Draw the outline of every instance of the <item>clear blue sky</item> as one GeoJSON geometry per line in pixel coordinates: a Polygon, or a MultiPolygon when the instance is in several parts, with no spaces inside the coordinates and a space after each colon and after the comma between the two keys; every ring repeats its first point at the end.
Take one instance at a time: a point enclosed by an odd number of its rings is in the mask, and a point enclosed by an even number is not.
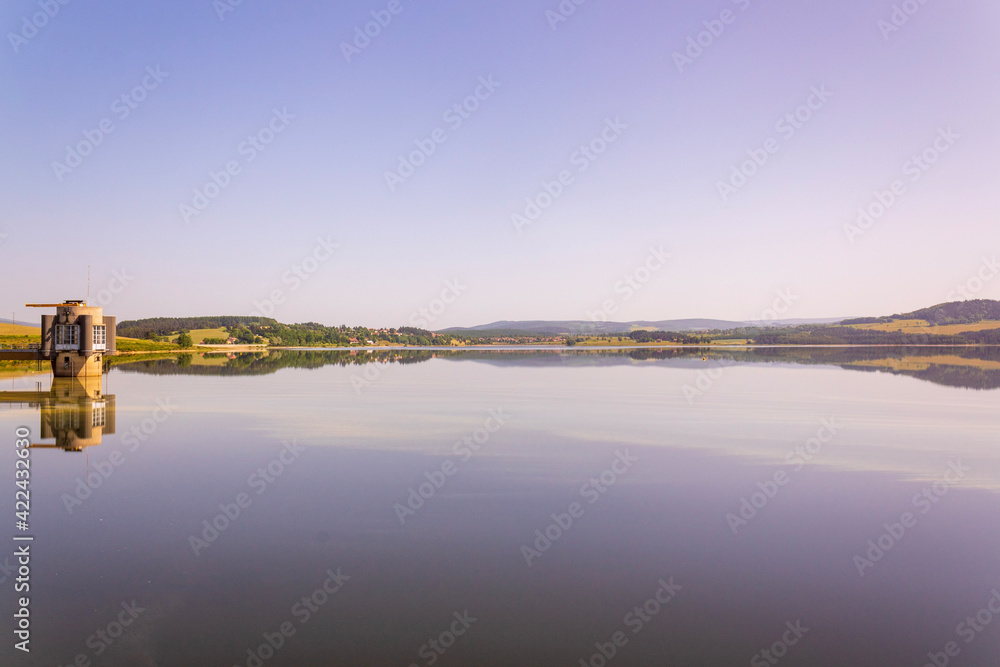
{"type": "MultiPolygon", "coordinates": [[[[885,314],[942,302],[977,275],[1000,248],[998,229],[1000,6],[988,0],[930,1],[892,27],[893,2],[728,0],[618,3],[588,0],[557,22],[558,0],[280,2],[248,0],[226,12],[224,0],[70,2],[13,0],[0,9],[0,151],[0,313],[28,319],[23,302],[83,298],[90,265],[92,302],[102,293],[108,312],[123,318],[247,313],[279,289],[278,320],[398,326],[442,294],[446,280],[458,280],[460,294],[431,324],[431,329],[507,319],[585,319],[611,299],[614,319],[756,318],[789,289],[788,318],[885,314]],[[844,231],[896,181],[898,193],[886,213],[859,234],[844,231]],[[750,150],[768,159],[739,189],[719,191],[750,150]],[[403,182],[386,177],[421,141],[435,149],[403,182]],[[526,215],[526,198],[546,200],[544,181],[560,193],[535,221],[518,229],[511,215],[526,215]],[[374,16],[388,23],[348,60],[343,49],[374,16]],[[195,189],[203,191],[214,173],[226,186],[195,216],[195,189]],[[664,266],[645,274],[651,246],[671,254],[664,266]],[[311,261],[320,237],[340,246],[324,261],[311,261]],[[593,141],[604,152],[591,161],[576,151],[593,141]],[[927,150],[936,163],[922,168],[906,162],[927,150]],[[677,58],[702,31],[703,51],[677,58]],[[463,115],[449,110],[479,92],[463,115]],[[79,162],[66,151],[82,144],[79,162]],[[781,122],[798,111],[805,121],[781,122]],[[219,177],[230,162],[237,173],[219,177]]],[[[1000,277],[972,284],[971,296],[1000,299],[1000,277]]]]}

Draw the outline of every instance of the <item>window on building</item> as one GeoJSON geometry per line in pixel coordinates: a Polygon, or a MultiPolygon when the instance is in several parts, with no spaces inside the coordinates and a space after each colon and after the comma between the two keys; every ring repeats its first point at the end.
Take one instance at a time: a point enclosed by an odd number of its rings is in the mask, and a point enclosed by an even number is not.
{"type": "Polygon", "coordinates": [[[99,346],[106,346],[106,325],[95,325],[93,328],[93,340],[95,348],[99,346]]]}
{"type": "Polygon", "coordinates": [[[56,430],[77,430],[80,426],[80,413],[76,410],[56,410],[54,422],[56,430]]]}
{"type": "Polygon", "coordinates": [[[56,345],[73,345],[75,346],[79,344],[79,325],[56,325],[56,345]]]}

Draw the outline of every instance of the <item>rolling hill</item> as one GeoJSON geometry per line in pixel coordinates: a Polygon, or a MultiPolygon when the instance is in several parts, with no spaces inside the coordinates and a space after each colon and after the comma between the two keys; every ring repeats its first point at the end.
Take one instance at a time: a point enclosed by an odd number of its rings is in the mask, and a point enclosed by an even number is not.
{"type": "MultiPolygon", "coordinates": [[[[883,317],[859,318],[844,320],[841,324],[853,326],[888,325],[939,327],[945,325],[967,325],[985,322],[1000,322],[1000,301],[981,299],[964,301],[943,303],[907,313],[883,317]]],[[[960,333],[957,329],[954,333],[960,333]]]]}
{"type": "Polygon", "coordinates": [[[763,330],[752,337],[757,344],[801,344],[864,345],[883,344],[970,345],[1000,345],[1000,301],[980,299],[960,302],[943,303],[911,312],[889,316],[847,319],[834,326],[801,326],[784,330],[763,330]]]}
{"type": "Polygon", "coordinates": [[[9,336],[40,336],[40,327],[36,326],[28,326],[20,324],[9,324],[11,323],[0,322],[0,335],[9,336]]]}

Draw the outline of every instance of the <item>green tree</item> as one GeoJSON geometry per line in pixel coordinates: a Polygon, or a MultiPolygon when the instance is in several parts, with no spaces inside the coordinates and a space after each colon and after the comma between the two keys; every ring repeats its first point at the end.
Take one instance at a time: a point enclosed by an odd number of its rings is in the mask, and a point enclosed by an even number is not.
{"type": "Polygon", "coordinates": [[[189,333],[182,333],[178,336],[177,343],[181,348],[189,348],[193,347],[193,340],[189,333]]]}

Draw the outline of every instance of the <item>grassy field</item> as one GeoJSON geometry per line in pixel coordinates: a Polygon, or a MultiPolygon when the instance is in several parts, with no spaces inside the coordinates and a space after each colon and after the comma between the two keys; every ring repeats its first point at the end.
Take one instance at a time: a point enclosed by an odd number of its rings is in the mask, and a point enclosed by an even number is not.
{"type": "Polygon", "coordinates": [[[893,320],[895,321],[884,323],[862,324],[848,325],[850,328],[881,331],[891,331],[893,332],[901,330],[916,329],[921,330],[929,327],[929,323],[925,320],[893,320]]]}
{"type": "Polygon", "coordinates": [[[1000,328],[1000,321],[989,320],[971,324],[960,324],[936,326],[931,326],[926,320],[897,320],[885,323],[850,325],[852,328],[895,332],[900,331],[909,334],[953,335],[967,332],[987,330],[1000,328]]]}
{"type": "Polygon", "coordinates": [[[36,338],[40,338],[40,328],[9,324],[7,323],[0,323],[0,336],[33,336],[36,338]]]}
{"type": "MultiPolygon", "coordinates": [[[[639,343],[627,337],[607,336],[597,336],[595,337],[577,338],[577,346],[605,346],[628,347],[653,347],[678,346],[681,344],[668,341],[654,341],[639,343]]],[[[721,341],[714,341],[710,343],[699,344],[699,346],[718,345],[739,345],[746,344],[746,339],[728,339],[721,341]]]]}
{"type": "Polygon", "coordinates": [[[577,345],[582,346],[597,346],[620,345],[636,345],[634,341],[627,337],[607,336],[593,336],[595,337],[577,338],[577,345]]]}
{"type": "Polygon", "coordinates": [[[9,335],[0,334],[0,344],[8,345],[23,346],[32,343],[39,343],[39,336],[9,335]]]}
{"type": "Polygon", "coordinates": [[[166,351],[172,351],[180,349],[176,344],[172,343],[160,342],[141,339],[118,337],[116,340],[116,347],[119,352],[143,352],[166,351]]]}
{"type": "MultiPolygon", "coordinates": [[[[215,329],[194,329],[190,330],[190,334],[195,345],[202,344],[205,338],[227,339],[230,336],[225,328],[219,328],[215,329]]],[[[175,343],[180,333],[175,333],[168,339],[175,343]]]]}
{"type": "MultiPolygon", "coordinates": [[[[0,343],[5,346],[26,347],[30,344],[36,344],[40,342],[40,329],[8,324],[0,324],[0,343]]],[[[39,363],[35,361],[0,361],[0,376],[7,374],[21,374],[50,371],[50,365],[48,361],[39,363]]]]}

